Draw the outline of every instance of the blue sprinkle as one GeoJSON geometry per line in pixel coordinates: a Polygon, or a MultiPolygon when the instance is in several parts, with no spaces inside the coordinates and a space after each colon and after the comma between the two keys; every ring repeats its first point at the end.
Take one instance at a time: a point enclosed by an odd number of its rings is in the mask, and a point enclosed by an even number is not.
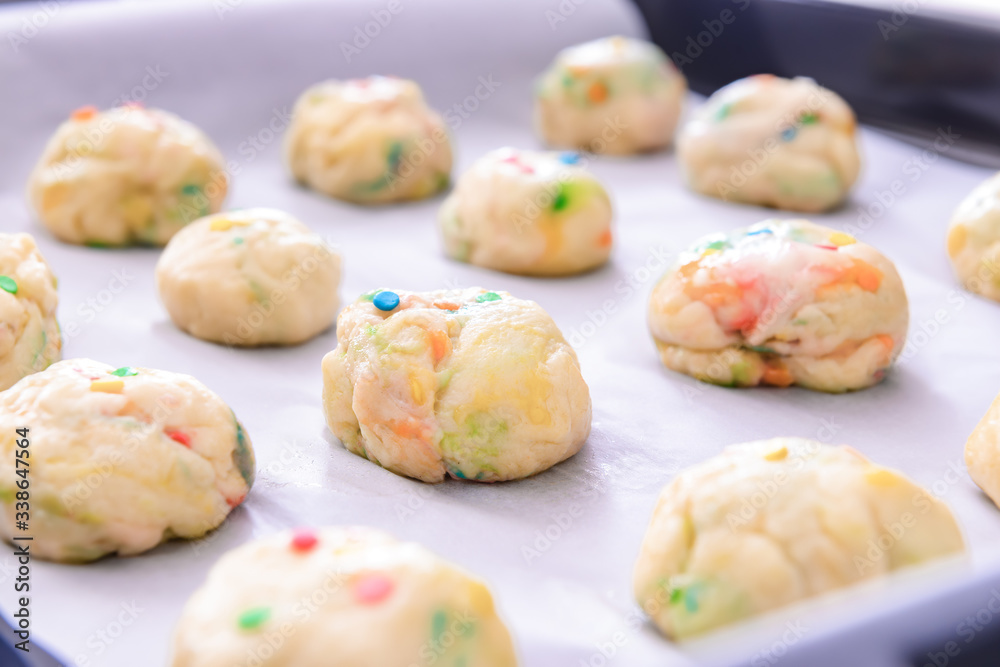
{"type": "Polygon", "coordinates": [[[749,232],[745,235],[750,236],[764,234],[773,234],[773,231],[769,229],[762,229],[749,232]]]}
{"type": "Polygon", "coordinates": [[[580,161],[580,157],[579,153],[572,151],[566,151],[559,154],[558,158],[562,163],[570,165],[575,164],[580,161]]]}
{"type": "Polygon", "coordinates": [[[382,311],[391,311],[399,305],[400,299],[396,293],[389,291],[382,291],[375,295],[372,301],[376,308],[382,311]]]}
{"type": "Polygon", "coordinates": [[[787,142],[792,141],[795,137],[797,132],[794,127],[790,127],[781,132],[781,139],[787,142]]]}

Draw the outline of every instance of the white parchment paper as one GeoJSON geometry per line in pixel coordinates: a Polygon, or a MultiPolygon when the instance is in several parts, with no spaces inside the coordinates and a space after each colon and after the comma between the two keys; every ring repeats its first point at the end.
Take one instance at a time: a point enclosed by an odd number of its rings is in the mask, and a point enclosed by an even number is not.
{"type": "MultiPolygon", "coordinates": [[[[771,215],[767,211],[701,198],[683,189],[673,153],[625,159],[595,158],[590,166],[612,192],[618,221],[612,264],[580,278],[539,280],[514,277],[447,261],[441,254],[434,218],[441,199],[370,209],[339,203],[292,185],[281,163],[280,134],[297,93],[322,78],[388,73],[417,79],[454,129],[458,174],[483,152],[502,145],[537,147],[530,125],[532,80],[563,46],[609,34],[644,35],[639,15],[625,0],[547,0],[268,2],[221,0],[215,2],[41,3],[0,9],[0,230],[33,232],[59,277],[65,355],[191,373],[224,397],[245,423],[258,456],[258,481],[246,503],[214,534],[199,542],[169,544],[140,557],[75,566],[32,563],[33,631],[70,664],[124,667],[166,664],[172,629],[184,602],[222,552],[250,539],[298,524],[369,524],[420,542],[490,581],[526,665],[672,665],[757,659],[796,622],[806,638],[841,632],[938,590],[973,580],[996,567],[1000,517],[964,473],[961,447],[1000,387],[1000,307],[958,290],[943,250],[949,212],[989,172],[864,131],[865,170],[848,206],[817,221],[854,232],[896,260],[911,298],[911,342],[904,361],[881,386],[836,397],[797,389],[730,390],[705,385],[661,368],[644,322],[649,289],[678,251],[702,234],[749,224],[771,215]],[[336,344],[333,330],[298,348],[234,351],[193,339],[172,327],[153,289],[157,250],[98,250],[60,245],[33,221],[22,197],[28,172],[53,128],[79,105],[108,106],[125,98],[174,111],[205,129],[235,165],[230,207],[271,206],[288,210],[340,246],[345,260],[344,300],[378,286],[418,289],[479,285],[536,300],[547,309],[577,348],[594,403],[593,433],[581,454],[536,478],[493,486],[453,482],[430,486],[396,476],[346,452],[325,429],[320,409],[320,357],[336,344]],[[881,463],[896,466],[947,499],[965,528],[973,558],[958,566],[914,573],[807,604],[677,647],[638,620],[630,591],[631,568],[656,496],[678,469],[704,460],[733,442],[790,434],[852,445],[881,463]]],[[[13,558],[0,555],[0,608],[13,609],[13,558]]]]}

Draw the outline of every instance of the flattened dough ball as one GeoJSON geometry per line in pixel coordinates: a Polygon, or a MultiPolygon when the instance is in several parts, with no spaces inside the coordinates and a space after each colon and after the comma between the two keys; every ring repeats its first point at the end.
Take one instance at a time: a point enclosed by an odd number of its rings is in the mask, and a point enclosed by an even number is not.
{"type": "Polygon", "coordinates": [[[972,480],[1000,507],[1000,395],[998,395],[989,408],[968,439],[965,448],[965,462],[972,480]]]}
{"type": "Polygon", "coordinates": [[[908,301],[895,265],[876,250],[846,234],[803,220],[768,220],[746,228],[704,237],[681,255],[677,264],[655,285],[649,302],[648,323],[662,360],[667,367],[708,382],[727,386],[798,385],[821,391],[840,392],[864,388],[877,383],[904,346],[908,323],[908,301]]]}
{"type": "Polygon", "coordinates": [[[56,310],[58,303],[57,280],[36,246],[34,239],[29,234],[0,234],[0,390],[9,388],[24,376],[43,370],[61,357],[61,334],[56,318],[56,310]]]}
{"type": "Polygon", "coordinates": [[[6,541],[24,533],[15,528],[18,481],[15,452],[23,451],[16,430],[28,427],[32,554],[51,561],[87,562],[115,553],[124,556],[142,553],[171,538],[196,539],[218,526],[246,496],[254,479],[254,457],[250,441],[231,410],[220,398],[191,376],[146,368],[114,367],[87,359],[71,359],[54,364],[46,370],[26,377],[0,395],[0,464],[0,532],[6,541]]]}
{"type": "Polygon", "coordinates": [[[713,458],[683,471],[663,490],[647,530],[634,571],[634,589],[637,601],[665,634],[678,640],[907,566],[965,551],[962,535],[948,507],[900,473],[872,463],[850,447],[836,447],[800,438],[780,438],[731,446],[713,458]]]}
{"type": "Polygon", "coordinates": [[[310,88],[296,102],[285,142],[286,159],[293,176],[309,187],[335,198],[361,204],[375,204],[429,197],[448,185],[452,161],[450,140],[442,118],[426,105],[422,92],[414,81],[376,76],[363,79],[324,82],[310,88]]]}
{"type": "Polygon", "coordinates": [[[617,36],[592,41],[562,50],[536,85],[535,124],[544,141],[555,147],[578,149],[599,153],[623,155],[661,149],[669,145],[680,114],[687,89],[686,79],[656,45],[644,41],[617,36]]]}
{"type": "Polygon", "coordinates": [[[459,180],[454,192],[444,201],[439,216],[446,254],[454,259],[510,273],[530,275],[568,275],[588,270],[604,264],[610,255],[612,240],[612,207],[607,193],[598,180],[578,164],[580,157],[577,153],[547,153],[504,148],[489,153],[476,162],[459,180]]]}
{"type": "Polygon", "coordinates": [[[860,167],[859,150],[855,135],[856,123],[853,111],[842,98],[807,78],[784,79],[770,75],[758,75],[736,81],[717,91],[696,111],[680,132],[678,139],[678,157],[689,186],[698,193],[730,201],[804,212],[820,212],[834,207],[843,201],[857,178],[860,167]]]}
{"type": "Polygon", "coordinates": [[[947,250],[957,276],[968,290],[993,300],[1000,301],[1000,172],[975,188],[959,206],[952,217],[947,235],[947,250]]]}
{"type": "Polygon", "coordinates": [[[327,424],[348,450],[371,460],[393,472],[432,483],[443,481],[446,474],[456,478],[491,482],[523,478],[542,471],[577,453],[590,433],[591,400],[575,354],[547,313],[534,302],[517,299],[506,293],[472,289],[425,292],[371,292],[341,311],[337,322],[338,346],[323,358],[323,401],[327,424]]]}
{"type": "Polygon", "coordinates": [[[156,268],[156,279],[161,299],[175,324],[193,336],[213,342],[236,346],[291,345],[306,341],[329,327],[337,314],[340,273],[340,257],[323,239],[287,213],[274,209],[254,208],[217,214],[192,223],[171,241],[162,254],[156,268]]]}
{"type": "Polygon", "coordinates": [[[50,140],[29,179],[28,195],[40,221],[61,241],[96,246],[120,246],[134,244],[162,246],[190,221],[219,210],[227,193],[228,181],[222,156],[206,135],[193,125],[166,111],[125,106],[99,112],[91,107],[80,109],[61,125],[50,140]]]}
{"type": "Polygon", "coordinates": [[[194,593],[183,610],[175,635],[172,667],[226,667],[263,662],[269,667],[409,667],[420,665],[479,667],[514,667],[518,663],[509,633],[496,612],[490,591],[482,582],[415,543],[399,542],[383,532],[365,528],[351,527],[285,532],[241,546],[223,556],[211,570],[204,585],[194,593]]]}

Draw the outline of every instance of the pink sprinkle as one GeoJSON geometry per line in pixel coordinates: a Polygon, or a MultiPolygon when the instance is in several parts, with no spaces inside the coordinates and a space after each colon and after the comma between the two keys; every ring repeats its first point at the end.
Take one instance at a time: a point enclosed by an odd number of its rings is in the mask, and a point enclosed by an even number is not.
{"type": "Polygon", "coordinates": [[[312,530],[303,528],[295,531],[290,543],[292,550],[300,552],[306,552],[311,550],[318,544],[318,539],[312,530]]]}
{"type": "Polygon", "coordinates": [[[833,251],[837,251],[838,249],[836,246],[826,245],[817,244],[816,247],[823,249],[831,250],[833,251]]]}
{"type": "Polygon", "coordinates": [[[501,162],[512,163],[516,163],[519,161],[519,157],[515,154],[513,154],[502,159],[501,162]]]}
{"type": "Polygon", "coordinates": [[[172,439],[186,447],[190,448],[191,444],[190,436],[180,431],[165,431],[165,434],[172,439]]]}
{"type": "Polygon", "coordinates": [[[244,494],[234,499],[227,498],[226,501],[230,508],[235,508],[243,502],[245,498],[245,494],[244,494]]]}
{"type": "Polygon", "coordinates": [[[381,574],[370,574],[362,576],[354,585],[353,590],[355,598],[359,603],[366,604],[377,604],[389,596],[392,592],[394,588],[394,582],[387,577],[381,574]]]}

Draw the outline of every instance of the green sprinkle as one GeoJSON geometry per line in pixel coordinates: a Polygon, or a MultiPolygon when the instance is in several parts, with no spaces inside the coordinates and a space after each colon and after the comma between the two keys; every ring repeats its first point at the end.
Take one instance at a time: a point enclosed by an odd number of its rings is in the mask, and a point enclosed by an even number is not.
{"type": "Polygon", "coordinates": [[[476,297],[476,301],[480,303],[500,300],[503,298],[495,292],[490,291],[481,294],[476,297]]]}
{"type": "Polygon", "coordinates": [[[567,195],[565,186],[561,184],[555,197],[552,204],[552,210],[557,212],[563,210],[568,206],[569,200],[567,195]]]}
{"type": "Polygon", "coordinates": [[[366,293],[358,297],[358,301],[363,301],[372,302],[375,295],[383,290],[377,289],[366,293]]]}
{"type": "Polygon", "coordinates": [[[812,124],[818,122],[819,118],[817,114],[811,113],[804,113],[800,118],[800,122],[805,125],[812,124]]]}
{"type": "Polygon", "coordinates": [[[192,196],[196,195],[200,192],[201,188],[199,186],[192,184],[187,184],[182,187],[182,194],[188,196],[192,196]]]}
{"type": "Polygon", "coordinates": [[[243,427],[233,413],[233,418],[235,423],[237,440],[235,449],[232,453],[232,460],[240,473],[248,488],[252,487],[255,477],[255,459],[252,448],[251,449],[243,427]]]}
{"type": "Polygon", "coordinates": [[[669,600],[670,604],[677,604],[682,600],[684,596],[684,592],[682,588],[673,588],[670,593],[669,600]]]}
{"type": "Polygon", "coordinates": [[[18,290],[18,286],[16,281],[8,276],[4,275],[0,275],[0,288],[12,294],[16,294],[18,290]]]}
{"type": "Polygon", "coordinates": [[[729,114],[731,110],[732,104],[723,104],[716,113],[715,118],[716,121],[720,121],[726,118],[729,114]]]}
{"type": "Polygon", "coordinates": [[[138,370],[133,367],[120,367],[110,372],[111,375],[119,377],[128,377],[138,375],[138,370]]]}
{"type": "Polygon", "coordinates": [[[244,611],[238,618],[237,623],[239,628],[243,630],[255,630],[261,626],[269,620],[271,612],[269,607],[256,607],[244,611]]]}
{"type": "Polygon", "coordinates": [[[686,610],[690,613],[693,613],[697,611],[699,607],[696,595],[696,591],[694,591],[692,587],[685,591],[684,601],[686,610]]]}
{"type": "Polygon", "coordinates": [[[808,324],[808,319],[799,318],[794,320],[793,320],[792,324],[798,326],[803,326],[808,324]]]}
{"type": "Polygon", "coordinates": [[[436,642],[443,635],[446,629],[447,620],[447,616],[445,612],[439,609],[432,617],[432,637],[436,642]]]}
{"type": "Polygon", "coordinates": [[[727,243],[726,241],[717,241],[707,244],[706,249],[722,250],[726,247],[727,243]]]}
{"type": "Polygon", "coordinates": [[[775,350],[769,347],[761,345],[757,345],[753,346],[747,346],[747,348],[751,350],[759,353],[768,354],[776,354],[775,350]]]}
{"type": "Polygon", "coordinates": [[[235,245],[239,245],[243,243],[244,239],[241,237],[237,237],[233,239],[233,244],[235,245]]]}

